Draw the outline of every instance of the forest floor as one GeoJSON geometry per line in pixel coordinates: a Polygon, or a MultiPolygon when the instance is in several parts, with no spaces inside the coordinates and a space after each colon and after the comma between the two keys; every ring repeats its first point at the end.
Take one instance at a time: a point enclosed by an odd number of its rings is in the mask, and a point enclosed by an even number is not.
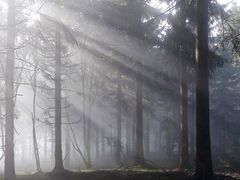
{"type": "MultiPolygon", "coordinates": [[[[162,171],[164,172],[156,171],[145,171],[139,170],[135,171],[131,170],[106,170],[102,171],[91,171],[85,172],[87,171],[81,172],[68,172],[61,174],[56,174],[54,175],[49,173],[40,175],[21,175],[17,177],[17,180],[194,180],[194,177],[190,174],[182,172],[168,172],[162,171]]],[[[221,175],[217,175],[215,179],[218,180],[229,180],[240,179],[240,178],[233,177],[221,175]]]]}

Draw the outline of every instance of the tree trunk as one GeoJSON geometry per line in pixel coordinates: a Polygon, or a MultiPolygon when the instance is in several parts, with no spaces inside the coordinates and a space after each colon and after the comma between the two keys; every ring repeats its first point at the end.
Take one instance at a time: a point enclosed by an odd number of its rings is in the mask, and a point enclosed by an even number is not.
{"type": "Polygon", "coordinates": [[[92,168],[91,157],[91,133],[92,123],[90,118],[90,114],[89,112],[89,117],[87,117],[87,134],[85,135],[87,135],[86,139],[87,137],[86,141],[86,145],[87,153],[86,151],[88,165],[87,165],[88,167],[86,168],[92,168]]]}
{"type": "Polygon", "coordinates": [[[187,65],[186,60],[183,60],[182,58],[182,77],[181,88],[182,92],[181,99],[182,106],[181,121],[181,161],[180,159],[181,167],[182,169],[189,168],[189,159],[188,140],[188,96],[187,77],[187,65]]]}
{"type": "Polygon", "coordinates": [[[132,138],[131,139],[132,126],[131,125],[133,124],[127,121],[126,124],[126,154],[127,158],[130,158],[131,156],[131,152],[132,138]]]}
{"type": "Polygon", "coordinates": [[[162,141],[162,137],[161,126],[161,121],[159,121],[159,129],[158,127],[159,131],[158,137],[157,135],[156,138],[156,145],[159,145],[155,147],[157,148],[155,149],[158,149],[159,155],[161,155],[162,149],[162,143],[161,145],[162,141]]]}
{"type": "Polygon", "coordinates": [[[138,165],[144,164],[144,160],[143,145],[143,110],[142,93],[142,81],[141,83],[142,78],[140,77],[138,78],[137,78],[136,103],[136,136],[135,153],[134,162],[137,166],[138,165]]]}
{"type": "Polygon", "coordinates": [[[84,148],[83,152],[85,157],[86,157],[87,163],[87,168],[91,168],[90,148],[90,127],[91,123],[89,117],[86,116],[86,101],[85,84],[86,72],[87,68],[85,63],[85,67],[82,68],[82,92],[83,96],[82,107],[83,125],[83,138],[84,148]]]}
{"type": "Polygon", "coordinates": [[[196,116],[195,109],[196,111],[195,104],[196,104],[195,101],[195,87],[193,84],[191,89],[192,91],[192,93],[193,95],[191,99],[192,99],[191,102],[191,114],[190,112],[191,116],[190,114],[191,120],[190,125],[191,129],[190,134],[191,139],[190,146],[190,151],[191,159],[194,159],[195,157],[195,143],[196,145],[195,141],[196,137],[195,136],[196,132],[195,129],[196,125],[195,121],[196,123],[196,119],[195,114],[196,116]]]}
{"type": "Polygon", "coordinates": [[[59,173],[57,172],[61,172],[64,170],[62,156],[62,141],[61,122],[61,37],[60,32],[57,28],[56,30],[55,45],[55,166],[53,171],[59,173]]]}
{"type": "Polygon", "coordinates": [[[105,156],[105,138],[104,127],[102,127],[101,132],[102,136],[101,134],[102,138],[101,149],[102,158],[103,157],[105,156]]]}
{"type": "MultiPolygon", "coordinates": [[[[4,124],[4,120],[5,119],[1,118],[1,138],[2,144],[1,142],[2,148],[3,153],[5,153],[5,138],[4,140],[5,136],[5,134],[4,127],[5,129],[4,124]]],[[[1,117],[3,117],[3,112],[2,109],[3,111],[2,106],[4,105],[0,104],[1,110],[1,117]]]]}
{"type": "Polygon", "coordinates": [[[96,158],[98,161],[100,154],[99,141],[99,127],[96,123],[96,158]]]}
{"type": "Polygon", "coordinates": [[[32,84],[33,92],[33,104],[32,121],[33,124],[32,125],[33,130],[32,128],[33,138],[33,145],[35,158],[36,164],[37,172],[40,172],[41,171],[40,158],[39,153],[37,140],[36,133],[36,103],[37,90],[36,86],[37,80],[37,68],[38,64],[36,63],[35,65],[33,79],[33,86],[32,84]]]}
{"type": "Polygon", "coordinates": [[[197,0],[197,29],[196,64],[196,69],[197,67],[196,76],[196,170],[195,174],[197,180],[210,180],[213,178],[213,174],[211,154],[210,132],[209,113],[209,76],[208,53],[208,14],[209,0],[197,0]]]}
{"type": "MultiPolygon", "coordinates": [[[[65,159],[64,163],[65,167],[69,169],[70,167],[70,162],[71,152],[71,148],[70,148],[71,146],[70,141],[71,143],[70,132],[70,128],[69,126],[71,125],[67,125],[65,128],[65,159]]],[[[67,101],[67,98],[65,98],[65,112],[66,118],[68,123],[70,123],[69,114],[68,108],[69,104],[67,101]]]]}
{"type": "Polygon", "coordinates": [[[112,156],[114,152],[114,140],[115,142],[114,137],[114,130],[111,124],[110,127],[110,152],[112,156]]]}
{"type": "Polygon", "coordinates": [[[14,151],[14,75],[15,53],[15,44],[16,22],[16,15],[15,0],[8,0],[8,23],[7,44],[6,66],[5,77],[5,116],[6,120],[5,131],[6,132],[5,139],[5,173],[4,179],[7,180],[15,180],[16,178],[15,172],[14,151]]]}
{"type": "Polygon", "coordinates": [[[145,122],[146,127],[144,135],[144,139],[145,151],[145,156],[149,155],[150,147],[150,124],[149,123],[150,121],[149,120],[145,122]]]}
{"type": "Polygon", "coordinates": [[[135,111],[133,111],[132,124],[132,149],[133,161],[135,157],[133,156],[135,156],[135,152],[136,140],[136,115],[135,111]]]}
{"type": "Polygon", "coordinates": [[[121,131],[122,127],[121,129],[122,121],[121,123],[122,119],[121,114],[122,114],[121,101],[122,92],[121,81],[121,74],[118,70],[118,78],[117,82],[118,80],[117,95],[117,111],[118,109],[117,116],[117,129],[116,146],[116,162],[119,163],[121,162],[121,131]]]}
{"type": "MultiPolygon", "coordinates": [[[[179,43],[180,58],[181,64],[181,112],[181,152],[180,165],[182,169],[183,169],[189,168],[189,160],[188,141],[188,83],[187,79],[188,65],[186,60],[184,54],[183,44],[185,43],[183,39],[181,39],[179,43]]],[[[184,33],[185,32],[186,24],[186,17],[185,12],[186,14],[186,2],[185,0],[181,0],[180,5],[180,32],[184,33]]]]}
{"type": "Polygon", "coordinates": [[[166,152],[168,160],[171,161],[172,159],[172,153],[171,138],[171,134],[169,130],[166,130],[166,152]]]}
{"type": "MultiPolygon", "coordinates": [[[[70,142],[71,141],[70,138],[70,131],[68,126],[67,125],[65,132],[65,153],[66,157],[65,162],[65,166],[66,168],[70,168],[70,159],[71,155],[70,142]]],[[[68,119],[68,114],[67,117],[68,119]]]]}

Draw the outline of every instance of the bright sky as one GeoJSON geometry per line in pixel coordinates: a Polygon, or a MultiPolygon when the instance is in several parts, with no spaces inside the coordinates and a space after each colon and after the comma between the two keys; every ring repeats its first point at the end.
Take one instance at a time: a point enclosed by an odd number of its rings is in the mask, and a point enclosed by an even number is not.
{"type": "MultiPolygon", "coordinates": [[[[226,4],[232,1],[233,0],[216,0],[221,4],[226,4]]],[[[238,5],[240,5],[240,0],[235,0],[233,1],[237,2],[238,5]]]]}

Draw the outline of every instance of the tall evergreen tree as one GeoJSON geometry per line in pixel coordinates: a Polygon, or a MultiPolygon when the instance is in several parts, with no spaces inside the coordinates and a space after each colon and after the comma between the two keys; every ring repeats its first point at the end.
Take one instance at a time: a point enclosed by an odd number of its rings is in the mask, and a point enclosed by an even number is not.
{"type": "Polygon", "coordinates": [[[55,166],[53,172],[62,172],[64,169],[63,165],[62,152],[62,133],[61,128],[62,128],[61,124],[62,119],[61,110],[61,33],[57,27],[56,26],[55,43],[55,166]]]}
{"type": "Polygon", "coordinates": [[[209,115],[209,68],[208,55],[209,51],[208,38],[209,29],[208,20],[208,14],[209,0],[197,0],[197,34],[196,57],[196,175],[196,180],[210,180],[213,178],[213,174],[211,154],[210,134],[209,115]]]}

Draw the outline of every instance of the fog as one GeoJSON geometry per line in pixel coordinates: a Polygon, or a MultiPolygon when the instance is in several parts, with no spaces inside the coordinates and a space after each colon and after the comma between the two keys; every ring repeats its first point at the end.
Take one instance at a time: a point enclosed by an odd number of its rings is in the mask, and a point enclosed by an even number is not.
{"type": "Polygon", "coordinates": [[[228,2],[218,1],[209,1],[209,32],[207,45],[203,46],[201,36],[200,16],[195,9],[195,2],[161,1],[97,0],[99,1],[85,0],[80,1],[48,0],[0,0],[0,112],[1,116],[0,131],[0,172],[5,175],[5,180],[15,180],[16,175],[27,175],[37,173],[62,173],[66,170],[73,172],[103,170],[107,171],[132,169],[137,170],[153,169],[158,172],[177,171],[198,172],[198,162],[212,160],[214,172],[238,172],[240,167],[238,155],[239,151],[239,88],[239,1],[228,2]],[[201,47],[210,46],[202,53],[201,47]],[[200,70],[206,73],[199,77],[200,70]],[[198,62],[206,62],[201,66],[198,62]]]}

